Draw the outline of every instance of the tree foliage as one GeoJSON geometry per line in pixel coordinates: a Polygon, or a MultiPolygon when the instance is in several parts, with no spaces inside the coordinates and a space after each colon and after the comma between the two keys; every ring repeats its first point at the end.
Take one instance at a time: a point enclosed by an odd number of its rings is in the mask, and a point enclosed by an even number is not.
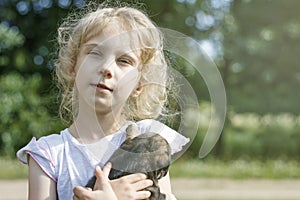
{"type": "MultiPolygon", "coordinates": [[[[296,0],[198,0],[134,0],[138,6],[140,2],[158,26],[175,30],[192,37],[198,41],[207,53],[212,58],[219,68],[226,88],[229,110],[239,113],[252,112],[262,115],[271,113],[276,114],[286,112],[299,115],[300,108],[298,104],[300,98],[299,87],[300,83],[299,52],[300,32],[299,17],[300,2],[296,0]]],[[[72,8],[81,9],[87,1],[81,0],[1,0],[0,5],[0,101],[0,151],[13,155],[19,147],[26,144],[32,136],[38,136],[59,131],[63,125],[57,120],[57,96],[52,82],[53,60],[57,51],[55,44],[56,31],[59,24],[72,8]]],[[[176,55],[172,61],[173,67],[182,73],[190,82],[197,94],[200,102],[211,100],[206,86],[201,77],[187,61],[176,55]]],[[[124,1],[110,1],[105,2],[117,4],[124,1]]],[[[103,2],[98,0],[93,2],[103,2]]]]}
{"type": "Polygon", "coordinates": [[[230,77],[228,77],[228,84],[229,102],[237,112],[256,112],[262,114],[288,112],[298,115],[300,111],[298,104],[300,97],[299,91],[300,79],[299,53],[300,33],[299,16],[300,2],[296,0],[280,1],[281,0],[265,1],[254,0],[252,1],[234,1],[231,8],[231,21],[233,28],[225,34],[224,47],[225,54],[230,70],[230,77]]]}
{"type": "Polygon", "coordinates": [[[57,113],[57,95],[54,93],[55,89],[52,82],[52,61],[53,55],[56,51],[54,42],[58,21],[67,14],[69,7],[77,5],[63,3],[68,1],[25,1],[5,0],[0,2],[0,16],[1,20],[0,27],[0,107],[1,111],[0,122],[0,150],[1,154],[10,155],[15,155],[16,150],[28,143],[33,136],[38,137],[46,134],[58,132],[62,127],[62,123],[58,120],[57,113]]]}

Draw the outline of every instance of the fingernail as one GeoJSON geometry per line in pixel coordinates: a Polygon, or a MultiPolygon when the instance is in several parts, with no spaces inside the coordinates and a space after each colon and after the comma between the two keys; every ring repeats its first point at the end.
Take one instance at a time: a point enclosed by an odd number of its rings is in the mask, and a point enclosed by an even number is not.
{"type": "Polygon", "coordinates": [[[97,164],[96,169],[97,170],[101,170],[101,169],[97,164]]]}
{"type": "Polygon", "coordinates": [[[151,196],[151,192],[147,191],[148,193],[146,198],[149,198],[151,196]]]}
{"type": "Polygon", "coordinates": [[[112,167],[112,163],[110,162],[109,162],[105,165],[108,167],[112,167]]]}
{"type": "Polygon", "coordinates": [[[147,175],[143,174],[140,174],[141,179],[145,180],[146,178],[147,180],[147,175]]]}

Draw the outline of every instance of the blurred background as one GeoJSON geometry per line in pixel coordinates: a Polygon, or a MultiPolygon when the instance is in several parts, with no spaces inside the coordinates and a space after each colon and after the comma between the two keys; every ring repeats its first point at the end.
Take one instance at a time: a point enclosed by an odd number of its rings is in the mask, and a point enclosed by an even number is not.
{"type": "MultiPolygon", "coordinates": [[[[291,179],[295,180],[300,178],[300,105],[300,53],[300,1],[296,0],[143,0],[138,1],[126,1],[143,7],[158,26],[175,30],[195,39],[217,66],[221,74],[227,94],[227,111],[225,124],[221,136],[212,151],[204,159],[199,159],[198,154],[209,123],[211,106],[209,94],[201,76],[187,62],[176,59],[176,67],[193,86],[198,95],[201,119],[195,139],[183,156],[175,162],[171,168],[171,175],[175,177],[215,179],[216,178],[241,179],[291,179]]],[[[80,9],[88,2],[84,0],[0,0],[0,139],[0,179],[26,178],[27,169],[16,161],[15,152],[29,142],[31,138],[58,132],[66,126],[58,117],[58,109],[59,101],[56,88],[53,83],[53,61],[57,52],[55,40],[58,26],[72,9],[80,9]]],[[[117,5],[117,1],[107,1],[117,5]]]]}

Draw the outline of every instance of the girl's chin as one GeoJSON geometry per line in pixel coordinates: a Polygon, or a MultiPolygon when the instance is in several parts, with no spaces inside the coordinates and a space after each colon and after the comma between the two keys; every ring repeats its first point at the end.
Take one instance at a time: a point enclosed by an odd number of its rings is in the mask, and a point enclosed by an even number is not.
{"type": "Polygon", "coordinates": [[[81,108],[86,111],[89,110],[93,110],[98,114],[106,113],[104,114],[111,113],[116,113],[114,114],[120,113],[125,104],[125,102],[123,99],[119,101],[114,101],[113,98],[112,98],[108,96],[104,96],[100,95],[101,96],[96,96],[93,98],[84,100],[85,104],[81,104],[81,108]]]}
{"type": "Polygon", "coordinates": [[[123,106],[118,105],[109,103],[105,103],[105,104],[102,102],[96,102],[93,108],[96,110],[94,111],[100,114],[101,113],[110,113],[108,112],[115,114],[116,116],[118,112],[119,114],[123,106]]]}

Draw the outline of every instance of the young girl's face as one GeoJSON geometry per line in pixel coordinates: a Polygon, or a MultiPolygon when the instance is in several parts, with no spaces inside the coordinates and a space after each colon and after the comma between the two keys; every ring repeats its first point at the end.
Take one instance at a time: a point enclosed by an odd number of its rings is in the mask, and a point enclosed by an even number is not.
{"type": "Polygon", "coordinates": [[[81,47],[75,70],[76,76],[75,82],[78,93],[79,106],[91,106],[95,107],[97,112],[109,112],[113,111],[118,112],[121,110],[129,96],[138,91],[137,85],[140,77],[138,68],[140,59],[138,50],[132,48],[132,39],[128,33],[118,31],[108,25],[100,34],[92,38],[83,44],[81,47]]]}

